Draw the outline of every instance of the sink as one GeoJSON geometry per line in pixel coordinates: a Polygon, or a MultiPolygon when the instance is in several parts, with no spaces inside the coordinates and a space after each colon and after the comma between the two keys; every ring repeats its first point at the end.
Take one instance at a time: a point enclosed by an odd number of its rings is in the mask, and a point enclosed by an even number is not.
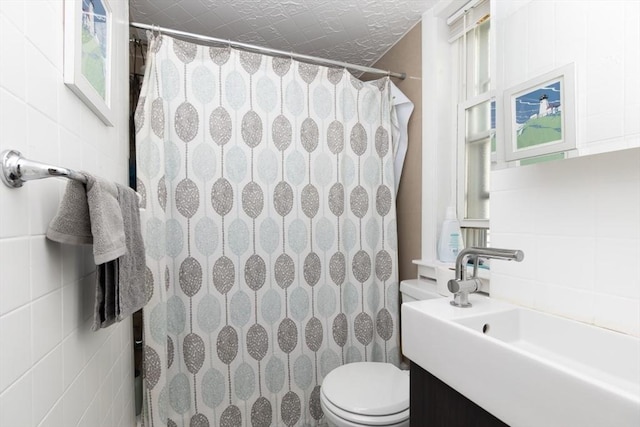
{"type": "Polygon", "coordinates": [[[627,335],[475,294],[469,297],[473,305],[469,308],[452,307],[447,299],[412,302],[402,305],[402,329],[403,351],[408,358],[510,426],[580,427],[627,426],[640,426],[640,339],[627,335]]]}

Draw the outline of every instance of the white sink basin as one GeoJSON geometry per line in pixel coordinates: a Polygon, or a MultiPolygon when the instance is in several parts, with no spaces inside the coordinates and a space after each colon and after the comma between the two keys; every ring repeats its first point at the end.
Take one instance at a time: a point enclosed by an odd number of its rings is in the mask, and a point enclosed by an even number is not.
{"type": "Polygon", "coordinates": [[[471,295],[472,308],[452,307],[447,299],[414,302],[402,305],[402,328],[403,352],[407,357],[510,426],[579,427],[640,427],[640,339],[582,323],[520,307],[478,295],[471,295]]]}

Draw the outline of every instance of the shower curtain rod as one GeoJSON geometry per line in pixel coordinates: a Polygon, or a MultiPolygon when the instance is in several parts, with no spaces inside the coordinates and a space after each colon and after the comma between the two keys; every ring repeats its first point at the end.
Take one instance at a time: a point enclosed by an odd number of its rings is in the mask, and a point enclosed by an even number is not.
{"type": "Polygon", "coordinates": [[[403,80],[406,78],[406,73],[402,73],[387,71],[375,68],[326,59],[312,56],[263,47],[255,45],[223,39],[192,33],[136,22],[132,22],[128,25],[134,28],[150,30],[171,35],[175,35],[207,42],[212,42],[224,44],[236,48],[247,50],[255,51],[269,55],[287,57],[305,62],[351,69],[369,73],[385,75],[403,80]]]}

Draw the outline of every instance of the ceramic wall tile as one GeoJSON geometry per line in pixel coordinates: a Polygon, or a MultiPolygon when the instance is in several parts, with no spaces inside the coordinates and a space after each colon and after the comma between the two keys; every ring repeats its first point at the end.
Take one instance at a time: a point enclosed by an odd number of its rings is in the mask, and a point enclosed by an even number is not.
{"type": "Polygon", "coordinates": [[[640,257],[640,150],[637,146],[639,137],[638,110],[640,61],[638,37],[640,30],[640,6],[636,1],[580,2],[557,0],[542,2],[496,2],[492,22],[496,22],[496,30],[506,41],[499,45],[504,54],[499,56],[498,85],[505,89],[548,71],[534,65],[539,62],[552,69],[571,63],[575,63],[577,146],[582,157],[559,161],[493,171],[491,175],[491,245],[526,248],[524,263],[492,263],[492,295],[514,301],[540,309],[628,333],[638,335],[639,274],[636,260],[640,257]],[[551,35],[553,40],[548,57],[543,57],[536,43],[551,35]],[[509,285],[515,278],[522,283],[531,283],[531,288],[509,285]],[[523,43],[537,46],[526,51],[520,48],[523,43]]]}
{"type": "MultiPolygon", "coordinates": [[[[133,388],[132,345],[131,336],[118,332],[108,344],[110,359],[98,355],[112,333],[92,333],[90,328],[95,292],[95,267],[90,247],[73,248],[47,241],[44,235],[49,222],[56,212],[66,184],[63,179],[44,179],[25,183],[22,188],[12,189],[0,186],[0,343],[0,425],[55,427],[76,427],[81,420],[84,425],[101,425],[103,418],[95,419],[98,391],[117,365],[119,387],[133,388]],[[88,392],[92,400],[83,401],[88,392]]],[[[0,0],[0,150],[17,149],[28,159],[90,172],[111,180],[127,184],[128,154],[128,12],[124,2],[110,2],[116,23],[114,36],[113,107],[117,112],[115,127],[106,127],[95,115],[63,82],[63,2],[57,0],[27,1],[0,0]]],[[[135,416],[127,402],[111,393],[100,397],[117,418],[111,417],[102,425],[113,427],[121,422],[128,427],[135,425],[135,416]]],[[[131,329],[130,318],[113,329],[131,329]]]]}

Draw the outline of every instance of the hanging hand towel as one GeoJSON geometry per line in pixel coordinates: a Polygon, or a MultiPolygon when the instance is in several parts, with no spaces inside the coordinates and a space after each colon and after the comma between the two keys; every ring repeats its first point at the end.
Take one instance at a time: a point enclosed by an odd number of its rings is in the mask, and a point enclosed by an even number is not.
{"type": "Polygon", "coordinates": [[[119,322],[144,306],[147,300],[145,281],[146,264],[145,251],[141,230],[137,194],[130,188],[117,184],[119,200],[123,220],[127,251],[122,257],[118,258],[119,282],[116,303],[116,315],[119,322]]]}
{"type": "Polygon", "coordinates": [[[146,269],[144,244],[141,233],[137,194],[130,188],[82,172],[87,179],[86,185],[76,181],[69,181],[57,213],[50,223],[46,234],[49,239],[68,244],[93,244],[94,259],[96,264],[96,282],[93,330],[104,328],[127,317],[144,306],[147,300],[145,290],[145,273],[146,269]]]}
{"type": "Polygon", "coordinates": [[[94,321],[92,327],[93,331],[110,326],[116,321],[115,293],[118,285],[118,261],[115,260],[96,266],[96,284],[94,310],[94,321]]]}
{"type": "Polygon", "coordinates": [[[69,181],[57,214],[50,223],[46,235],[51,240],[69,244],[93,244],[94,262],[98,265],[114,260],[126,253],[126,244],[122,214],[118,200],[118,191],[116,184],[81,171],[87,180],[86,186],[78,181],[69,181]]]}
{"type": "Polygon", "coordinates": [[[145,274],[146,268],[144,244],[141,233],[137,194],[129,188],[116,183],[118,194],[118,201],[123,221],[123,228],[126,244],[126,252],[121,257],[98,266],[96,273],[96,297],[95,301],[93,330],[107,327],[116,322],[124,319],[144,306],[147,301],[145,285],[145,274]]]}
{"type": "Polygon", "coordinates": [[[70,180],[67,184],[66,189],[56,215],[51,221],[46,233],[46,237],[51,240],[67,244],[93,244],[93,236],[91,232],[91,225],[88,205],[86,191],[84,184],[74,180],[70,180]]]}
{"type": "Polygon", "coordinates": [[[118,190],[115,183],[85,173],[87,180],[86,186],[91,225],[91,230],[93,237],[93,249],[95,264],[99,265],[116,259],[125,254],[127,249],[123,219],[118,197],[118,190]]]}

